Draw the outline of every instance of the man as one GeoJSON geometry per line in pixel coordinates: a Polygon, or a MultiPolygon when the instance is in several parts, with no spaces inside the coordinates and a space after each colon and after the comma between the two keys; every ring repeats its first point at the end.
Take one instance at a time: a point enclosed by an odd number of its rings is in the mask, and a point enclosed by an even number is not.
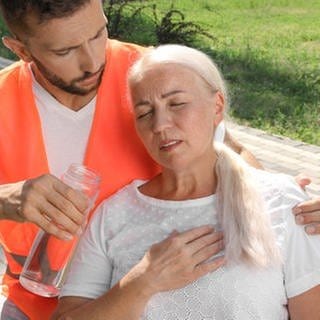
{"type": "MultiPolygon", "coordinates": [[[[127,100],[125,82],[127,69],[142,50],[136,46],[107,40],[106,21],[100,0],[38,1],[1,1],[2,12],[14,37],[4,39],[5,44],[23,60],[2,71],[0,78],[1,109],[0,114],[1,129],[0,146],[2,156],[0,161],[1,211],[3,218],[32,221],[47,231],[68,240],[82,224],[82,215],[86,208],[86,200],[58,179],[72,162],[83,163],[99,172],[103,178],[99,201],[112,193],[136,177],[147,178],[156,173],[157,168],[146,154],[136,135],[127,100]]],[[[8,262],[8,268],[4,278],[9,300],[18,306],[30,319],[46,319],[56,304],[55,299],[47,299],[35,296],[23,289],[19,284],[18,279],[21,269],[38,229],[32,224],[1,220],[0,225],[1,238],[8,262]]]]}
{"type": "Polygon", "coordinates": [[[4,281],[8,302],[5,306],[1,319],[8,319],[6,312],[10,312],[10,319],[47,319],[56,305],[56,299],[41,298],[28,292],[21,287],[18,280],[21,269],[38,229],[35,225],[63,239],[69,239],[81,227],[83,214],[86,208],[86,199],[64,184],[58,179],[72,162],[82,163],[102,174],[102,187],[97,203],[135,178],[149,179],[159,169],[148,156],[136,136],[126,93],[126,72],[141,51],[140,47],[107,39],[106,21],[100,0],[28,1],[24,0],[0,0],[1,10],[13,37],[4,37],[4,44],[23,60],[3,70],[0,75],[0,94],[1,98],[0,117],[1,134],[0,139],[0,217],[0,236],[8,262],[8,268],[4,277],[4,281]],[[18,223],[16,221],[28,221],[33,223],[18,223]]]}

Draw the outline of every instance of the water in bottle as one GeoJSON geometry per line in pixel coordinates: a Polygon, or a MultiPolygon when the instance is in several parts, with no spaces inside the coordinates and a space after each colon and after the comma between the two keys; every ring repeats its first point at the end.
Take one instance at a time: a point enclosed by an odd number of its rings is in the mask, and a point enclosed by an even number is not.
{"type": "MultiPolygon", "coordinates": [[[[21,285],[28,290],[38,295],[46,297],[54,297],[58,295],[65,278],[73,254],[77,246],[79,237],[75,235],[72,240],[68,241],[61,240],[41,230],[40,229],[34,241],[19,278],[21,285]]],[[[88,211],[92,208],[99,192],[100,178],[95,172],[82,165],[72,164],[62,178],[64,182],[73,188],[81,191],[88,197],[89,201],[88,211]]]]}

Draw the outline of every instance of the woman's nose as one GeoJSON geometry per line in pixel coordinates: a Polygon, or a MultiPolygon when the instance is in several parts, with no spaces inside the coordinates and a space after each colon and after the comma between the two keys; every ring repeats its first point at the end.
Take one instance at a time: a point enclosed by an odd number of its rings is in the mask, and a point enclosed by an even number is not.
{"type": "Polygon", "coordinates": [[[153,118],[153,124],[152,126],[153,132],[157,133],[161,132],[166,129],[172,126],[172,119],[170,114],[166,111],[156,111],[153,118]]]}

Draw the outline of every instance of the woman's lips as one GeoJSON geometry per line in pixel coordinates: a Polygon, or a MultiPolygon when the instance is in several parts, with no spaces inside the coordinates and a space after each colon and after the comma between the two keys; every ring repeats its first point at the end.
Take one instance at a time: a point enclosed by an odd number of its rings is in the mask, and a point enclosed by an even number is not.
{"type": "Polygon", "coordinates": [[[160,150],[164,151],[168,151],[173,149],[177,147],[182,141],[180,140],[168,140],[161,142],[160,146],[160,150]]]}

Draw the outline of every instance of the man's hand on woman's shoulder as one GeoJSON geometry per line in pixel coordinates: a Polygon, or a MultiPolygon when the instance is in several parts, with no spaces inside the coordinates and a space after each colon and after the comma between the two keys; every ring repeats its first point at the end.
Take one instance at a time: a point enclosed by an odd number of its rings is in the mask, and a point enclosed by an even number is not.
{"type": "MultiPolygon", "coordinates": [[[[295,216],[296,221],[298,224],[305,225],[305,229],[308,234],[320,234],[320,197],[317,197],[310,200],[301,203],[295,206],[292,210],[295,216]]],[[[296,182],[299,184],[301,188],[305,189],[306,186],[311,183],[311,179],[302,175],[296,176],[296,182]]]]}

